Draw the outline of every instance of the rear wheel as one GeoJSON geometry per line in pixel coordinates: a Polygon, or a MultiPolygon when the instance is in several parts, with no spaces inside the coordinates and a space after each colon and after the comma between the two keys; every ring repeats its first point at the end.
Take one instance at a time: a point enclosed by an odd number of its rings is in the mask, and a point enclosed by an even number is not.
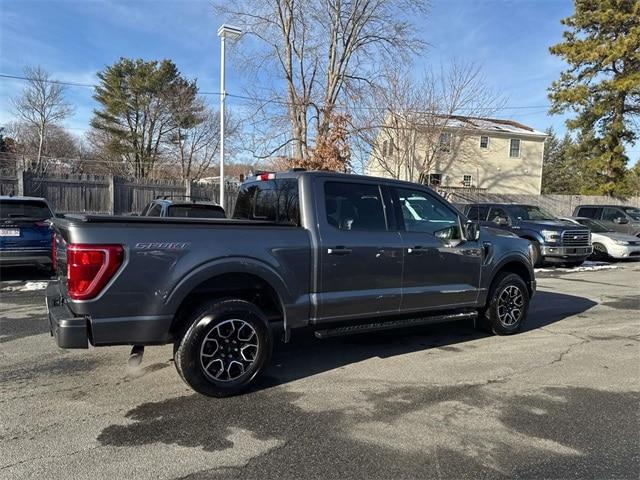
{"type": "Polygon", "coordinates": [[[485,330],[498,335],[506,335],[518,332],[527,318],[529,303],[529,292],[525,283],[521,277],[515,273],[505,272],[500,274],[495,278],[490,291],[486,307],[480,312],[479,321],[481,327],[485,330]]]}
{"type": "Polygon", "coordinates": [[[233,299],[210,302],[204,305],[186,320],[189,327],[181,338],[174,344],[174,359],[177,371],[185,382],[196,391],[206,396],[223,397],[237,394],[248,388],[265,369],[270,359],[273,343],[267,321],[261,311],[252,303],[242,300],[233,299]]]}

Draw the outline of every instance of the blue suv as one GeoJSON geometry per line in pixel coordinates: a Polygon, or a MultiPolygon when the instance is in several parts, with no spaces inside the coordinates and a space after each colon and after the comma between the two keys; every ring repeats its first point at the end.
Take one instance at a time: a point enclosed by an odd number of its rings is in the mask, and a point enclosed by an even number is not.
{"type": "Polygon", "coordinates": [[[0,266],[36,266],[50,269],[54,268],[52,245],[52,232],[47,221],[54,216],[52,208],[44,198],[15,196],[0,196],[0,266]]]}
{"type": "Polygon", "coordinates": [[[464,211],[467,218],[478,221],[482,225],[511,231],[520,237],[531,241],[533,248],[533,259],[534,266],[541,266],[546,263],[560,263],[569,266],[579,266],[592,254],[591,233],[589,229],[579,226],[572,222],[561,220],[538,206],[522,204],[478,203],[466,205],[464,211]]]}

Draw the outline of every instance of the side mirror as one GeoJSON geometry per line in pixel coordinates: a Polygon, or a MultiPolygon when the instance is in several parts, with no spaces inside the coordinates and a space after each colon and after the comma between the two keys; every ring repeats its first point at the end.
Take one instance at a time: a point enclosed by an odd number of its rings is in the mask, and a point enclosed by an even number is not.
{"type": "Polygon", "coordinates": [[[469,241],[477,241],[480,236],[480,227],[479,223],[468,220],[464,225],[465,240],[469,241]]]}
{"type": "Polygon", "coordinates": [[[625,224],[629,223],[629,220],[627,218],[623,217],[618,217],[613,220],[615,224],[625,224]]]}

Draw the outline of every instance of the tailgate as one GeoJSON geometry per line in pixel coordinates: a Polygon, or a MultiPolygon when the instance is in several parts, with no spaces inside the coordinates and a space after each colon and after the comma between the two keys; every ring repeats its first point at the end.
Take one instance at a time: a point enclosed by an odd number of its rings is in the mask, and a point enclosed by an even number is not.
{"type": "Polygon", "coordinates": [[[67,231],[62,229],[54,223],[52,227],[54,231],[53,240],[54,244],[53,247],[56,275],[59,281],[60,292],[66,297],[67,293],[66,289],[67,283],[67,242],[66,238],[68,238],[67,231]]]}

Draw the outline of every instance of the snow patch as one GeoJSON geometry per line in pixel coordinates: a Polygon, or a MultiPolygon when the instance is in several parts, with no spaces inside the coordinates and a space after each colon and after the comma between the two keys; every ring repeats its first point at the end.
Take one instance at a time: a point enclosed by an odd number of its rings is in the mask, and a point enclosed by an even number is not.
{"type": "Polygon", "coordinates": [[[27,282],[23,285],[8,286],[3,288],[2,287],[2,291],[9,291],[13,292],[18,291],[23,292],[43,290],[47,288],[48,282],[44,281],[38,282],[27,282]]]}
{"type": "Polygon", "coordinates": [[[612,265],[605,262],[585,261],[582,265],[578,267],[568,268],[564,267],[552,268],[536,268],[535,271],[536,273],[547,272],[561,272],[566,273],[581,272],[590,271],[607,270],[620,268],[616,265],[612,265]]]}

